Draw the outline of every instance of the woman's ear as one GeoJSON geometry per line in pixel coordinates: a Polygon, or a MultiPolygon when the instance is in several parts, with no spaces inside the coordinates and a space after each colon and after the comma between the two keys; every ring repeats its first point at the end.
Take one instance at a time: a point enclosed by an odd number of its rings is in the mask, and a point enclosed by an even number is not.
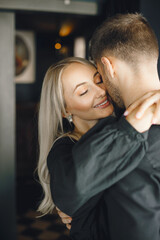
{"type": "Polygon", "coordinates": [[[115,74],[114,70],[113,63],[110,58],[104,57],[104,55],[101,59],[101,61],[104,66],[104,67],[107,71],[109,75],[113,78],[114,78],[114,74],[115,74]]]}
{"type": "Polygon", "coordinates": [[[68,118],[68,117],[70,114],[66,112],[67,113],[62,113],[62,117],[64,118],[68,118]]]}
{"type": "Polygon", "coordinates": [[[66,112],[64,113],[62,113],[62,117],[65,118],[69,118],[67,117],[71,115],[71,113],[66,110],[66,112]]]}

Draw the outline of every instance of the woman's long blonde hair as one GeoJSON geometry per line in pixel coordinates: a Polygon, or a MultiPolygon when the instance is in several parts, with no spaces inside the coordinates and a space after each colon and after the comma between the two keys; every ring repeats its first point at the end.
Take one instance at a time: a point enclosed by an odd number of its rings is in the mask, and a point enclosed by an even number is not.
{"type": "Polygon", "coordinates": [[[65,106],[65,102],[63,96],[63,90],[61,78],[63,72],[66,67],[73,63],[79,63],[90,66],[94,66],[92,63],[82,58],[71,57],[60,61],[50,67],[46,73],[42,87],[40,103],[39,114],[38,126],[39,148],[39,158],[38,165],[37,169],[40,183],[42,186],[44,194],[44,197],[39,206],[38,211],[44,215],[48,213],[52,213],[55,205],[54,204],[51,196],[50,185],[50,177],[49,172],[47,166],[47,157],[50,150],[55,140],[60,137],[64,135],[65,133],[63,125],[63,115],[66,115],[65,106]]]}

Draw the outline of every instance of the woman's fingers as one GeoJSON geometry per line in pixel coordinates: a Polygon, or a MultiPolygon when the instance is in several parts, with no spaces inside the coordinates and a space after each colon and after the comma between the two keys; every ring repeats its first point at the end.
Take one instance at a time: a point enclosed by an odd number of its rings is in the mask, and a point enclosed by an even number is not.
{"type": "Polygon", "coordinates": [[[140,119],[144,114],[147,109],[154,104],[158,105],[157,106],[154,115],[156,116],[153,119],[153,121],[156,121],[157,115],[158,114],[159,114],[160,97],[160,90],[156,90],[146,94],[141,98],[134,103],[128,108],[124,114],[126,116],[130,113],[136,108],[137,108],[136,117],[138,119],[140,119]]]}
{"type": "Polygon", "coordinates": [[[70,216],[68,216],[68,215],[64,213],[60,210],[57,208],[56,208],[59,216],[62,218],[70,218],[70,216]]]}
{"type": "Polygon", "coordinates": [[[156,105],[156,108],[152,119],[152,123],[155,124],[160,124],[160,100],[159,100],[156,105]]]}
{"type": "Polygon", "coordinates": [[[144,114],[147,109],[154,104],[156,104],[157,105],[155,109],[155,113],[154,114],[155,118],[157,118],[157,115],[160,103],[160,92],[158,92],[149,98],[145,100],[144,101],[140,106],[136,114],[136,118],[140,119],[144,114]]]}
{"type": "Polygon", "coordinates": [[[129,106],[124,113],[125,117],[126,116],[129,114],[136,108],[141,104],[147,99],[150,98],[153,93],[150,92],[146,94],[141,97],[129,106]]]}
{"type": "Polygon", "coordinates": [[[70,224],[72,220],[72,219],[68,217],[66,218],[61,218],[62,222],[65,224],[70,224]]]}
{"type": "Polygon", "coordinates": [[[62,222],[65,224],[71,223],[72,219],[71,217],[64,213],[59,209],[56,207],[58,214],[60,217],[62,222]]]}
{"type": "Polygon", "coordinates": [[[153,96],[145,100],[144,101],[138,108],[136,115],[136,118],[139,119],[142,117],[147,109],[154,104],[158,104],[157,103],[159,99],[160,98],[155,97],[157,96],[153,96]]]}
{"type": "Polygon", "coordinates": [[[71,229],[71,225],[70,224],[66,224],[66,227],[70,230],[71,229]]]}
{"type": "Polygon", "coordinates": [[[58,215],[62,218],[66,218],[69,217],[67,218],[71,217],[69,216],[64,213],[60,211],[58,211],[58,215]]]}

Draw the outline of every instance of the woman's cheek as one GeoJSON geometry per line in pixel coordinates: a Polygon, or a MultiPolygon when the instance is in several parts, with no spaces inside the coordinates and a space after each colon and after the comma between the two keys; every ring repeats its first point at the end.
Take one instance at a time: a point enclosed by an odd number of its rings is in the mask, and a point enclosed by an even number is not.
{"type": "Polygon", "coordinates": [[[83,111],[87,111],[92,108],[92,103],[90,100],[89,102],[87,98],[83,98],[85,99],[79,99],[79,101],[74,102],[74,109],[76,110],[83,111]]]}

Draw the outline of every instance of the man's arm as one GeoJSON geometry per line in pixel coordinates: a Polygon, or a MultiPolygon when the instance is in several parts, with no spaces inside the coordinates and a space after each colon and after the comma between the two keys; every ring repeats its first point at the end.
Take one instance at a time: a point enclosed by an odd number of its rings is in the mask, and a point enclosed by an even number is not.
{"type": "Polygon", "coordinates": [[[111,186],[115,183],[121,179],[134,169],[140,162],[143,158],[145,154],[147,147],[146,138],[147,140],[147,132],[143,133],[138,132],[122,117],[119,121],[115,121],[114,123],[110,124],[111,118],[102,121],[98,126],[94,128],[85,135],[79,141],[73,148],[72,152],[75,165],[76,179],[77,190],[80,196],[83,196],[83,202],[102,191],[111,186]]]}
{"type": "MultiPolygon", "coordinates": [[[[135,111],[140,112],[141,117],[143,117],[144,113],[147,109],[147,108],[151,106],[151,105],[156,103],[156,111],[154,113],[154,117],[159,111],[160,107],[160,91],[154,91],[145,95],[140,99],[139,98],[138,102],[133,104],[133,107],[132,104],[129,108],[128,114],[125,115],[127,115],[133,111],[137,108],[138,110],[135,111]]],[[[65,216],[59,209],[58,213],[61,218],[63,223],[67,225],[66,226],[69,230],[71,227],[70,221],[72,220],[71,217],[70,217],[65,214],[65,216]]],[[[158,114],[158,118],[156,115],[156,118],[157,120],[160,115],[160,113],[158,114]]]]}
{"type": "Polygon", "coordinates": [[[119,121],[114,120],[113,124],[113,117],[110,117],[101,121],[75,144],[69,143],[57,144],[53,151],[50,152],[48,160],[49,163],[51,189],[53,200],[57,207],[67,214],[71,216],[84,204],[92,197],[108,188],[125,176],[135,168],[143,158],[146,152],[147,146],[147,133],[143,134],[138,132],[123,118],[119,121]]]}

